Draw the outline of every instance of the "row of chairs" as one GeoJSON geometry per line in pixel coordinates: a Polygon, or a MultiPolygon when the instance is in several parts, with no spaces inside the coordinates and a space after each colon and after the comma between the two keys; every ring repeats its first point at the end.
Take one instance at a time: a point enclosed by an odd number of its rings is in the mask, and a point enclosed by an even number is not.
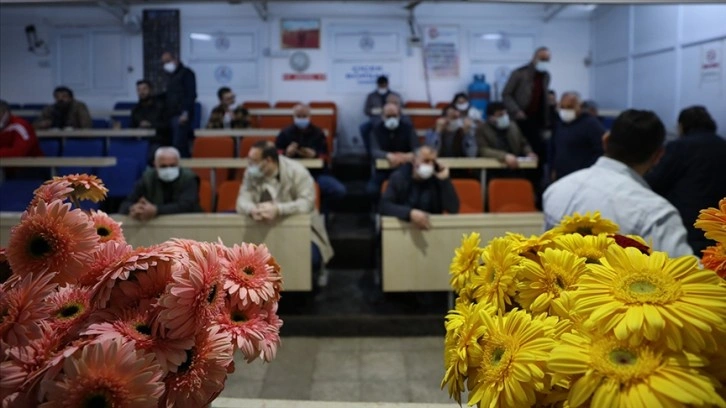
{"type": "MultiPolygon", "coordinates": [[[[222,213],[236,212],[236,203],[241,185],[241,180],[229,180],[222,182],[216,190],[216,197],[213,191],[212,186],[208,180],[201,180],[199,190],[200,204],[204,212],[209,213],[213,212],[222,213]]],[[[315,206],[318,210],[320,206],[320,190],[318,184],[315,182],[316,198],[315,206]]]]}

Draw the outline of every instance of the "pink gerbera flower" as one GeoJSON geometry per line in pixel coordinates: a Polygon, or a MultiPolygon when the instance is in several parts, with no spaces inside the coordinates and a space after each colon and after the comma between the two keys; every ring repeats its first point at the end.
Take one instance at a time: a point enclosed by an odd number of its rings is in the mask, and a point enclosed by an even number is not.
{"type": "Polygon", "coordinates": [[[43,301],[52,292],[56,285],[51,282],[55,274],[42,274],[35,276],[31,273],[27,275],[18,283],[9,290],[0,292],[0,341],[10,346],[21,346],[26,345],[32,340],[41,336],[41,329],[40,322],[49,317],[50,306],[43,301]]]}
{"type": "Polygon", "coordinates": [[[166,292],[161,296],[159,303],[164,309],[160,314],[160,322],[170,329],[170,336],[174,338],[184,338],[194,334],[200,325],[213,319],[224,304],[224,299],[222,287],[222,264],[212,243],[199,243],[191,249],[188,267],[176,269],[166,292]]]}
{"type": "Polygon", "coordinates": [[[232,305],[229,301],[227,306],[217,320],[220,330],[230,334],[232,341],[236,348],[240,350],[249,363],[258,357],[260,353],[259,344],[263,339],[268,328],[269,324],[266,319],[267,312],[258,305],[250,304],[247,307],[241,308],[237,305],[232,305]]]}
{"type": "Polygon", "coordinates": [[[280,345],[280,330],[283,324],[283,322],[277,314],[278,302],[272,302],[265,305],[266,311],[265,315],[266,317],[267,327],[259,344],[261,356],[265,362],[270,362],[275,358],[277,350],[280,345]]]}
{"type": "Polygon", "coordinates": [[[5,283],[8,282],[13,275],[12,270],[9,263],[7,259],[6,248],[0,248],[0,290],[6,289],[5,283]]]}
{"type": "Polygon", "coordinates": [[[233,359],[233,349],[231,340],[228,334],[220,331],[219,325],[201,329],[196,336],[194,347],[187,351],[187,357],[184,363],[179,366],[176,373],[169,373],[165,379],[166,391],[162,406],[169,408],[194,408],[203,407],[210,403],[223,389],[228,367],[233,359]]]}
{"type": "Polygon", "coordinates": [[[158,260],[155,265],[149,266],[147,270],[136,270],[127,280],[121,281],[113,288],[111,292],[110,303],[113,308],[121,309],[131,307],[136,307],[140,302],[147,300],[156,305],[159,297],[165,292],[167,286],[172,280],[172,274],[175,266],[180,264],[169,260],[158,260]]]}
{"type": "Polygon", "coordinates": [[[74,189],[70,181],[63,179],[53,179],[46,182],[34,191],[34,197],[29,206],[30,207],[36,206],[41,201],[48,203],[56,200],[63,201],[67,200],[74,189]]]}
{"type": "Polygon", "coordinates": [[[242,243],[242,245],[235,245],[226,251],[228,264],[224,274],[225,278],[224,289],[230,293],[234,302],[239,302],[244,307],[250,303],[259,304],[269,300],[275,300],[279,293],[281,278],[279,274],[268,262],[272,258],[266,246],[242,243]]]}
{"type": "Polygon", "coordinates": [[[44,408],[97,406],[101,407],[156,408],[160,397],[164,393],[163,374],[153,355],[136,350],[133,343],[116,338],[87,345],[63,362],[63,374],[54,380],[43,380],[44,387],[48,390],[47,401],[40,406],[44,408]]]}
{"type": "Polygon", "coordinates": [[[163,372],[174,371],[186,360],[186,351],[194,346],[194,336],[183,339],[168,339],[167,334],[168,330],[156,323],[156,314],[153,307],[148,307],[141,309],[127,309],[104,317],[104,322],[91,325],[82,335],[97,336],[96,341],[103,341],[118,338],[124,338],[135,343],[135,348],[155,354],[163,372]]]}
{"type": "Polygon", "coordinates": [[[94,202],[102,201],[106,196],[108,190],[103,184],[102,180],[95,175],[81,174],[75,174],[55,177],[45,183],[48,184],[64,181],[69,182],[74,191],[70,195],[71,200],[77,202],[83,200],[91,200],[94,202]]]}
{"type": "Polygon", "coordinates": [[[50,315],[50,324],[52,329],[63,335],[66,339],[77,337],[79,328],[81,328],[93,311],[91,303],[91,293],[90,289],[76,286],[64,286],[57,291],[50,295],[46,301],[51,306],[50,315]]]}
{"type": "Polygon", "coordinates": [[[90,214],[91,221],[92,221],[99,237],[99,241],[102,242],[115,241],[124,244],[126,243],[120,223],[114,220],[110,217],[105,212],[101,211],[92,210],[90,214]]]}
{"type": "Polygon", "coordinates": [[[41,200],[37,206],[29,208],[21,218],[20,224],[12,229],[7,254],[13,273],[24,276],[32,272],[58,272],[55,278],[56,283],[73,283],[82,275],[90,254],[98,243],[98,237],[92,224],[84,212],[77,209],[72,211],[69,203],[64,204],[60,201],[55,201],[48,204],[41,200]]]}
{"type": "MultiPolygon", "coordinates": [[[[96,249],[91,255],[87,265],[86,273],[78,279],[78,285],[92,288],[96,286],[112,267],[119,268],[119,263],[127,259],[130,254],[134,251],[132,246],[114,241],[108,241],[110,242],[100,243],[96,249]]],[[[133,269],[133,264],[129,265],[121,264],[133,269]]]]}

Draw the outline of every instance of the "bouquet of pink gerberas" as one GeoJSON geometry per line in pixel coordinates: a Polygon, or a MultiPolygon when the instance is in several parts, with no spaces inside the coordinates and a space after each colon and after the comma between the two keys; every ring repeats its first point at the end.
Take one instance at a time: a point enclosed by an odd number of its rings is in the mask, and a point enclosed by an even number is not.
{"type": "Polygon", "coordinates": [[[126,243],[120,225],[103,212],[82,210],[77,206],[81,200],[101,201],[108,191],[96,176],[72,175],[52,179],[36,190],[34,198],[11,233],[7,250],[0,250],[0,398],[3,407],[202,407],[209,404],[223,389],[227,375],[234,371],[233,354],[238,349],[249,363],[259,357],[268,362],[274,358],[280,342],[279,332],[282,322],[276,313],[282,283],[279,266],[264,245],[243,244],[226,247],[220,242],[203,242],[175,239],[154,246],[134,248],[126,243]]]}

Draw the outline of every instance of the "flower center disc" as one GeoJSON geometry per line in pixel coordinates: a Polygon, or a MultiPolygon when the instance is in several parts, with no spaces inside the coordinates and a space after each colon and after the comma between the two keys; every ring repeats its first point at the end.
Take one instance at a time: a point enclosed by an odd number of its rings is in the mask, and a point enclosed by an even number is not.
{"type": "Polygon", "coordinates": [[[95,393],[88,396],[85,400],[82,405],[83,408],[108,408],[112,407],[112,403],[105,394],[101,393],[95,393]]]}
{"type": "Polygon", "coordinates": [[[100,236],[105,237],[111,235],[111,233],[109,229],[105,227],[100,227],[98,228],[97,229],[97,234],[100,236]]]}
{"type": "Polygon", "coordinates": [[[617,349],[610,352],[609,355],[610,361],[616,365],[621,366],[630,366],[635,364],[638,360],[637,355],[628,350],[624,349],[617,349]]]}
{"type": "Polygon", "coordinates": [[[69,319],[74,317],[81,313],[82,309],[83,308],[76,304],[71,304],[62,307],[59,309],[56,315],[58,318],[65,319],[69,319]]]}
{"type": "Polygon", "coordinates": [[[652,294],[659,288],[651,282],[643,280],[632,282],[629,286],[630,291],[639,294],[652,294]]]}
{"type": "Polygon", "coordinates": [[[49,254],[52,250],[50,243],[43,236],[40,235],[33,237],[30,241],[28,250],[33,257],[39,258],[43,257],[49,254]]]}

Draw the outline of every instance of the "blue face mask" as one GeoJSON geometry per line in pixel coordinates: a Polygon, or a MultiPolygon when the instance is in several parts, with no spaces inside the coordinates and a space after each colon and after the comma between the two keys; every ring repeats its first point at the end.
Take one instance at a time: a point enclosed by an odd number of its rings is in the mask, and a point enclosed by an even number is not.
{"type": "Polygon", "coordinates": [[[310,119],[308,118],[301,118],[295,117],[294,119],[294,123],[298,128],[303,129],[308,127],[310,123],[310,119]]]}
{"type": "Polygon", "coordinates": [[[262,178],[263,174],[259,166],[260,165],[248,165],[246,170],[245,173],[249,175],[252,179],[257,179],[262,178]]]}

